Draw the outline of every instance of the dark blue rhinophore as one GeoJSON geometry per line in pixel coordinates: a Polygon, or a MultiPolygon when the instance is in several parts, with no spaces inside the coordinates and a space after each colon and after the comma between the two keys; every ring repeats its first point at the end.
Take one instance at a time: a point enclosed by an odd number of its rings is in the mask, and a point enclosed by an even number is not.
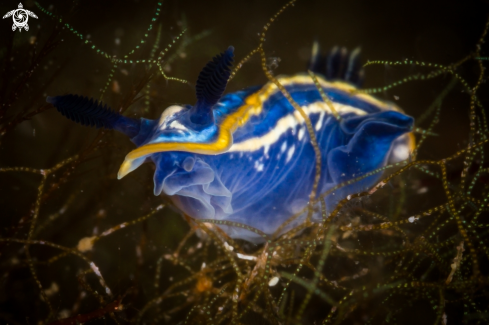
{"type": "Polygon", "coordinates": [[[214,57],[212,61],[209,61],[200,73],[197,80],[196,87],[197,102],[195,106],[193,106],[190,112],[190,118],[193,123],[201,125],[209,125],[214,122],[212,108],[220,99],[226,87],[228,79],[230,77],[234,54],[234,47],[230,46],[226,51],[214,57]]]}
{"type": "Polygon", "coordinates": [[[108,129],[114,129],[123,133],[132,138],[139,133],[140,125],[140,120],[125,117],[105,105],[104,106],[96,100],[90,99],[86,97],[71,94],[69,95],[50,97],[46,97],[46,102],[51,103],[64,116],[77,123],[88,126],[93,126],[97,128],[102,127],[108,129]]]}

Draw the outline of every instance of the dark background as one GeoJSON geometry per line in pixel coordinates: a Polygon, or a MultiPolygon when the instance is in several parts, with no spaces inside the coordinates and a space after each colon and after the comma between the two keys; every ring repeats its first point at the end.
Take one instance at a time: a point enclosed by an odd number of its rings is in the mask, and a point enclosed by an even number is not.
{"type": "MultiPolygon", "coordinates": [[[[336,45],[346,46],[349,50],[361,45],[363,60],[401,61],[407,59],[450,65],[472,53],[485,25],[489,10],[488,1],[322,1],[300,0],[293,7],[286,10],[268,31],[265,48],[268,57],[281,58],[275,74],[292,74],[305,71],[313,39],[318,39],[324,51],[336,45]]],[[[134,146],[121,135],[109,133],[104,140],[110,145],[103,154],[96,154],[79,166],[70,181],[42,207],[41,218],[60,209],[73,192],[76,196],[67,215],[48,228],[42,238],[71,247],[75,246],[80,238],[91,235],[94,227],[103,229],[145,214],[149,208],[157,206],[162,199],[152,196],[152,166],[146,165],[119,181],[115,180],[115,175],[124,156],[134,146]]],[[[147,43],[153,44],[157,25],[162,25],[160,50],[180,33],[183,19],[187,22],[189,36],[209,30],[210,35],[189,45],[184,52],[184,56],[173,62],[167,74],[194,83],[200,70],[210,58],[233,44],[237,62],[257,46],[263,25],[284,5],[286,1],[163,1],[161,12],[147,43]]],[[[62,42],[42,60],[12,106],[7,109],[8,115],[13,116],[24,109],[34,110],[44,105],[45,96],[72,93],[98,98],[111,68],[110,62],[98,55],[64,28],[57,38],[62,42]]],[[[91,41],[106,52],[120,56],[139,44],[154,14],[157,1],[41,1],[40,5],[49,9],[84,35],[91,34],[91,41]]],[[[49,168],[89,146],[99,131],[74,124],[61,116],[52,108],[21,123],[0,138],[0,167],[23,166],[35,168],[49,168]]],[[[131,265],[137,263],[134,247],[140,240],[141,232],[145,232],[152,247],[145,257],[149,260],[161,252],[174,247],[185,233],[186,225],[177,214],[165,208],[165,213],[142,227],[102,240],[93,257],[103,272],[117,279],[116,291],[123,292],[135,275],[131,265]]],[[[33,52],[45,43],[58,23],[46,15],[29,0],[23,3],[25,8],[37,13],[38,19],[29,18],[30,31],[11,32],[12,18],[0,20],[0,85],[11,95],[11,88],[29,65],[33,52]],[[12,55],[6,58],[6,50],[10,43],[14,44],[12,55]]],[[[461,87],[456,86],[454,91],[444,102],[440,125],[436,129],[439,137],[429,139],[420,152],[424,159],[440,159],[467,145],[469,99],[461,87]]],[[[11,228],[18,224],[19,219],[29,214],[35,196],[39,178],[14,173],[0,175],[0,225],[3,237],[12,236],[11,228]]],[[[25,268],[14,275],[5,276],[0,284],[0,315],[11,313],[23,320],[45,319],[45,311],[28,272],[25,268]]],[[[415,118],[421,115],[451,79],[451,75],[443,75],[434,80],[413,82],[377,95],[382,98],[395,102],[415,118]]],[[[130,107],[130,114],[156,119],[165,108],[174,103],[193,104],[195,100],[194,89],[190,86],[172,81],[166,82],[156,75],[153,79],[150,110],[144,111],[142,100],[130,107]]],[[[103,100],[116,109],[126,94],[143,78],[145,66],[119,65],[114,78],[120,84],[120,92],[114,92],[110,86],[103,100]]],[[[367,67],[365,87],[382,87],[409,75],[431,71],[413,66],[396,67],[379,65],[367,67]]],[[[77,289],[69,263],[54,270],[39,269],[41,280],[47,287],[55,277],[63,295],[55,302],[60,309],[71,307],[75,294],[66,293],[77,289]]],[[[267,82],[256,55],[240,71],[226,91],[231,91],[267,82]]],[[[472,60],[456,70],[471,83],[478,77],[477,64],[472,60]]],[[[3,246],[2,265],[7,265],[14,255],[24,256],[12,246],[3,246]]],[[[16,8],[19,1],[0,0],[0,14],[16,8]]],[[[150,48],[144,48],[133,59],[146,58],[150,48]]],[[[142,287],[153,285],[140,274],[142,287]]],[[[487,94],[487,85],[483,84],[480,94],[487,94]]],[[[34,251],[36,256],[45,257],[42,252],[34,251]]],[[[481,102],[487,104],[487,97],[481,96],[481,102]]],[[[421,312],[412,318],[423,319],[421,312]]]]}

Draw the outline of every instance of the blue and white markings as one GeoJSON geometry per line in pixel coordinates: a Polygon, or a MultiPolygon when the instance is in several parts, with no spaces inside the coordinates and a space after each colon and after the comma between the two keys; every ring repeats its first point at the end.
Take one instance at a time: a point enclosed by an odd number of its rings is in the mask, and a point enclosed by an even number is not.
{"type": "MultiPolygon", "coordinates": [[[[120,179],[145,162],[153,162],[156,167],[154,178],[154,195],[169,195],[177,208],[185,214],[197,219],[225,220],[248,225],[270,235],[295,214],[300,214],[282,233],[304,222],[315,175],[315,153],[303,118],[291,105],[276,86],[271,83],[222,96],[230,73],[234,49],[230,48],[205,66],[197,81],[197,101],[195,105],[171,106],[164,110],[159,120],[132,119],[121,116],[98,104],[72,95],[48,98],[64,115],[78,122],[116,129],[128,135],[138,148],[128,154],[119,171],[120,179]]],[[[393,104],[383,102],[364,94],[355,94],[356,86],[340,81],[328,81],[318,75],[318,83],[331,102],[324,102],[313,79],[305,73],[289,77],[278,77],[279,81],[308,116],[315,132],[322,157],[321,173],[318,191],[319,195],[339,184],[363,175],[387,164],[408,158],[414,144],[410,133],[414,121],[393,104]],[[340,118],[334,116],[329,105],[333,106],[340,118]]],[[[380,173],[341,188],[325,198],[326,207],[330,212],[339,201],[349,195],[370,189],[381,179],[380,173]]],[[[327,64],[312,63],[314,67],[327,67],[331,69],[331,55],[337,63],[349,59],[344,79],[359,83],[363,76],[356,51],[353,58],[345,55],[345,51],[338,51],[324,58],[319,56],[314,60],[328,60],[327,64]]],[[[240,227],[220,226],[229,236],[257,243],[263,241],[262,236],[240,227]]],[[[341,77],[343,73],[336,71],[326,71],[314,68],[314,73],[341,77]]],[[[321,216],[318,207],[314,207],[312,221],[321,221],[321,216]]]]}

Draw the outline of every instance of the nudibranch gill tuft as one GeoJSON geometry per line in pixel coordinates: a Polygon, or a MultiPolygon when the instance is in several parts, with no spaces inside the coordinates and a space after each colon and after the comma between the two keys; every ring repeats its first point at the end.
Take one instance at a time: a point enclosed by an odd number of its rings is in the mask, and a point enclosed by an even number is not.
{"type": "MultiPolygon", "coordinates": [[[[137,147],[127,155],[118,173],[120,179],[144,163],[151,161],[157,166],[154,175],[154,195],[169,195],[176,207],[185,214],[194,218],[233,221],[256,228],[267,234],[272,234],[290,217],[303,211],[301,215],[281,231],[286,231],[305,221],[306,210],[315,176],[315,154],[303,117],[293,107],[273,82],[223,95],[230,75],[234,48],[230,47],[205,66],[198,78],[196,85],[197,101],[195,105],[174,105],[165,109],[158,120],[135,119],[122,116],[96,101],[80,96],[70,95],[47,98],[63,115],[81,124],[115,129],[127,135],[137,147]]],[[[411,133],[414,121],[395,105],[355,91],[364,78],[358,50],[348,53],[345,49],[336,47],[326,56],[321,55],[316,44],[308,69],[318,75],[316,82],[307,73],[276,77],[311,120],[316,135],[322,162],[318,193],[323,193],[337,185],[364,175],[389,163],[407,159],[415,144],[411,133]],[[318,88],[322,89],[331,102],[324,102],[318,88]]],[[[380,180],[382,174],[378,173],[338,189],[324,199],[329,212],[339,201],[349,195],[369,189],[380,180]]],[[[244,228],[221,226],[229,236],[258,243],[264,240],[261,236],[244,228]]],[[[321,212],[315,207],[312,217],[313,222],[321,220],[321,212]]]]}

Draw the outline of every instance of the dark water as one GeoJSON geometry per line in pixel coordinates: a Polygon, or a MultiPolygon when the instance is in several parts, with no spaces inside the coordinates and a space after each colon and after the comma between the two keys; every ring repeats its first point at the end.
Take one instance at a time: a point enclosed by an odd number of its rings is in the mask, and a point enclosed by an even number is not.
{"type": "MultiPolygon", "coordinates": [[[[199,312],[219,293],[223,283],[236,281],[229,263],[224,266],[229,275],[217,276],[218,262],[206,276],[199,273],[203,262],[210,263],[225,254],[210,243],[204,244],[206,250],[178,264],[160,256],[173,253],[189,228],[179,215],[167,207],[148,219],[100,239],[93,250],[82,254],[97,265],[114,295],[106,295],[95,274],[79,275],[90,268],[78,255],[58,256],[60,249],[31,242],[29,259],[23,242],[6,242],[7,237],[22,241],[29,238],[75,248],[81,238],[97,235],[114,226],[146,215],[164,201],[152,195],[152,168],[146,165],[120,181],[114,179],[120,163],[133,146],[121,136],[72,124],[53,109],[43,110],[45,96],[75,93],[98,98],[107,81],[112,65],[55,20],[45,14],[30,0],[23,7],[37,14],[38,19],[29,18],[30,31],[11,32],[12,18],[2,19],[0,27],[0,129],[6,132],[0,136],[0,168],[19,166],[35,169],[48,169],[78,153],[74,162],[52,172],[43,184],[39,173],[8,171],[0,173],[0,273],[0,323],[30,324],[83,314],[94,323],[136,322],[145,305],[150,310],[141,317],[145,323],[177,323],[189,317],[188,323],[213,323],[199,312]],[[185,278],[189,281],[180,294],[156,306],[147,303],[185,278]],[[108,305],[122,295],[126,309],[110,318],[108,305]],[[51,308],[43,300],[28,264],[31,265],[50,302],[51,308]],[[155,274],[158,265],[162,266],[160,287],[155,289],[155,274]],[[44,111],[23,121],[22,116],[37,110],[44,111]],[[37,215],[34,233],[29,235],[33,215],[37,215]],[[90,291],[87,287],[100,292],[103,301],[90,291]],[[40,196],[38,185],[45,184],[40,196]]],[[[268,32],[264,46],[267,57],[281,59],[274,74],[292,74],[305,71],[313,40],[318,39],[324,51],[336,45],[354,48],[361,45],[363,60],[401,61],[405,59],[449,65],[473,53],[486,23],[489,6],[485,1],[299,1],[276,20],[268,32]]],[[[164,1],[145,44],[140,44],[157,7],[157,1],[88,1],[40,1],[41,6],[53,12],[107,53],[121,57],[139,43],[142,48],[132,58],[140,60],[149,56],[159,25],[161,29],[160,51],[186,26],[189,37],[205,33],[204,37],[189,44],[165,72],[170,76],[185,79],[194,84],[200,70],[211,57],[233,44],[237,62],[258,45],[263,25],[284,5],[285,1],[164,1]]],[[[357,300],[332,319],[345,324],[360,324],[374,317],[373,324],[391,321],[403,324],[442,322],[444,316],[432,306],[446,306],[448,324],[479,321],[486,317],[487,257],[480,258],[480,288],[461,286],[461,290],[445,287],[446,274],[439,270],[422,277],[432,259],[449,270],[460,239],[455,222],[448,222],[447,233],[437,233],[436,243],[447,239],[449,251],[438,251],[432,247],[415,251],[426,256],[416,264],[416,257],[406,254],[397,260],[384,256],[370,261],[360,258],[361,264],[373,274],[371,278],[350,283],[340,290],[326,285],[321,288],[338,302],[350,292],[375,283],[386,285],[424,281],[435,289],[403,292],[379,307],[386,297],[384,292],[357,300]],[[396,277],[391,274],[399,261],[410,265],[406,274],[396,277]],[[478,306],[466,308],[456,302],[464,299],[478,306]],[[439,293],[443,292],[443,305],[439,293]]],[[[420,159],[440,160],[468,146],[470,98],[459,84],[445,99],[436,138],[430,138],[420,150],[420,159]]],[[[395,102],[416,119],[420,116],[451,80],[452,74],[446,73],[434,80],[417,81],[379,93],[378,97],[395,102]]],[[[149,90],[150,106],[146,106],[143,98],[129,108],[132,114],[154,118],[172,103],[194,104],[194,89],[188,85],[164,79],[155,71],[149,90]]],[[[146,65],[118,65],[103,99],[115,109],[132,100],[131,90],[144,78],[146,65]]],[[[365,87],[383,87],[405,77],[431,71],[414,65],[400,66],[367,66],[365,87]]],[[[232,91],[267,82],[256,55],[239,72],[227,89],[232,91]]],[[[419,201],[408,193],[395,222],[446,201],[441,193],[419,201]]],[[[340,253],[326,262],[333,266],[324,273],[332,280],[359,273],[354,257],[340,253]]],[[[299,323],[323,322],[333,306],[315,295],[299,323]]],[[[240,320],[246,323],[274,323],[265,298],[258,298],[252,305],[254,311],[240,320]]],[[[479,75],[477,61],[470,60],[456,71],[473,86],[479,75]]],[[[440,182],[421,177],[405,183],[441,190],[440,182]]],[[[284,253],[292,261],[285,272],[294,273],[301,247],[284,253]]],[[[369,252],[381,247],[382,239],[370,237],[362,248],[369,252]]],[[[467,267],[457,280],[461,282],[471,279],[472,261],[466,256],[467,267]]],[[[0,10],[3,14],[18,7],[15,1],[1,0],[0,10]]],[[[486,197],[487,180],[482,177],[478,186],[478,200],[486,197]]],[[[487,103],[487,84],[482,84],[477,96],[483,105],[487,103]]],[[[302,286],[295,289],[297,309],[305,294],[302,286]]],[[[231,286],[213,308],[231,299],[231,286]]],[[[412,244],[422,228],[407,230],[412,244]]],[[[200,239],[194,236],[184,250],[199,246],[200,239]]],[[[449,172],[460,176],[460,166],[454,163],[449,172]]],[[[251,294],[238,305],[242,309],[254,298],[251,294]]],[[[486,166],[480,157],[471,170],[486,166]]],[[[253,265],[244,263],[241,272],[251,272],[253,265]]],[[[243,252],[256,252],[256,248],[243,244],[243,252]]],[[[310,279],[314,272],[305,270],[301,276],[310,279]]],[[[170,57],[180,45],[176,43],[166,56],[170,57]]],[[[476,251],[484,256],[485,242],[476,251]]],[[[482,214],[478,222],[487,223],[487,215],[482,214]]],[[[282,291],[273,289],[272,294],[278,297],[282,291]]],[[[378,212],[389,210],[386,203],[378,212]]],[[[428,128],[429,119],[419,127],[428,128]]]]}

